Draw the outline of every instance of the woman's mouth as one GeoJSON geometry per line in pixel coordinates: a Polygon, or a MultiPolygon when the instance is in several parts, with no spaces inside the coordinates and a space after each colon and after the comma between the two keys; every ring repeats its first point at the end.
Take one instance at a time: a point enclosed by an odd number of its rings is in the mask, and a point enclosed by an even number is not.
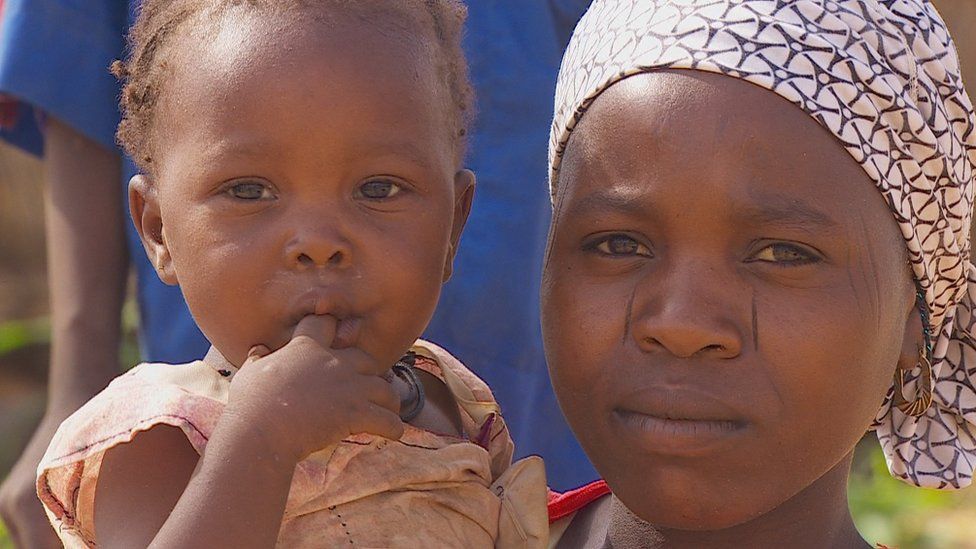
{"type": "Polygon", "coordinates": [[[747,431],[749,424],[734,411],[717,399],[699,393],[672,389],[655,388],[637,395],[612,411],[611,416],[612,429],[619,430],[620,435],[634,441],[649,453],[673,456],[699,456],[709,454],[747,431]]]}
{"type": "Polygon", "coordinates": [[[697,419],[664,417],[627,410],[616,409],[611,416],[616,429],[621,429],[628,438],[636,438],[638,443],[650,453],[678,456],[692,456],[708,454],[745,431],[747,426],[744,422],[726,419],[697,419]]]}

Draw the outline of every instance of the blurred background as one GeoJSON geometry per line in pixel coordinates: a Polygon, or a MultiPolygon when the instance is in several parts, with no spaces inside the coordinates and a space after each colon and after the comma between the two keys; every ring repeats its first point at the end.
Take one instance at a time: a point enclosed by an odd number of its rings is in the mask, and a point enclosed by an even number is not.
{"type": "MultiPolygon", "coordinates": [[[[45,260],[44,224],[40,161],[0,142],[0,478],[4,477],[24,446],[44,411],[46,374],[50,338],[45,260]]],[[[895,481],[888,475],[878,443],[873,434],[868,434],[859,446],[851,482],[850,501],[859,529],[867,540],[879,540],[901,549],[932,548],[976,549],[976,487],[954,493],[914,489],[895,481]]],[[[933,0],[950,27],[957,44],[967,84],[976,87],[976,0],[933,0]]],[[[120,371],[138,362],[138,350],[135,336],[137,315],[131,298],[124,311],[125,334],[120,371]]],[[[0,522],[0,549],[12,547],[0,522]]]]}

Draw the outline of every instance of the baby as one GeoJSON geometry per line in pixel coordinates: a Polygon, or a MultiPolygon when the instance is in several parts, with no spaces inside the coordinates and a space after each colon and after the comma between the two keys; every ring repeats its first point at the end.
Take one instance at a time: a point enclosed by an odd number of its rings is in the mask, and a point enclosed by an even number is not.
{"type": "Polygon", "coordinates": [[[552,499],[552,542],[560,547],[866,548],[847,507],[847,481],[855,444],[874,427],[894,476],[917,486],[950,490],[970,485],[976,458],[976,383],[973,306],[976,290],[969,240],[976,144],[976,123],[951,40],[935,9],[926,0],[596,0],[576,30],[561,67],[551,145],[551,188],[555,210],[542,296],[545,345],[553,383],[564,413],[604,481],[552,499]]]}
{"type": "Polygon", "coordinates": [[[56,530],[68,547],[334,547],[338,546],[403,547],[535,547],[545,542],[545,485],[539,459],[511,464],[513,445],[489,388],[443,349],[417,339],[431,317],[450,269],[473,197],[474,175],[461,167],[471,96],[460,40],[465,10],[455,1],[148,0],[131,34],[131,56],[115,69],[125,82],[120,140],[143,170],[130,183],[130,210],[147,253],[163,281],[180,286],[195,319],[214,347],[203,360],[184,365],[144,364],[122,376],[62,424],[38,470],[38,493],[56,530]]]}

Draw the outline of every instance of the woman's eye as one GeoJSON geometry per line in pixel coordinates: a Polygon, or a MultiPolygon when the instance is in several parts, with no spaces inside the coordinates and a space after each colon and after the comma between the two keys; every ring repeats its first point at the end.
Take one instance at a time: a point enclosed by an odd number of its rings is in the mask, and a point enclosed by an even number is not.
{"type": "Polygon", "coordinates": [[[760,250],[749,259],[753,261],[794,265],[800,265],[812,263],[819,261],[819,257],[799,246],[785,243],[779,243],[766,246],[760,250]]]}
{"type": "Polygon", "coordinates": [[[401,187],[392,181],[386,180],[370,180],[359,186],[359,194],[365,198],[375,200],[391,198],[400,192],[401,187]]]}
{"type": "Polygon", "coordinates": [[[637,255],[650,256],[651,254],[648,248],[633,238],[622,234],[608,236],[595,243],[594,249],[605,255],[614,256],[632,256],[637,255]]]}
{"type": "Polygon", "coordinates": [[[228,188],[227,192],[235,198],[245,200],[257,200],[273,198],[274,196],[272,191],[267,184],[256,182],[240,182],[228,188]]]}

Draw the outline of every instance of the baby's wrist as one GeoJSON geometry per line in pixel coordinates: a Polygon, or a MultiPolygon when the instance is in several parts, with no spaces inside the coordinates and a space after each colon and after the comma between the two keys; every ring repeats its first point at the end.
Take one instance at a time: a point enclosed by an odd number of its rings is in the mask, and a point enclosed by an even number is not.
{"type": "Polygon", "coordinates": [[[225,409],[211,438],[210,444],[217,440],[233,449],[234,456],[246,455],[273,468],[290,472],[301,459],[301,449],[295,447],[294,442],[286,437],[276,435],[276,429],[235,410],[225,409]]]}

